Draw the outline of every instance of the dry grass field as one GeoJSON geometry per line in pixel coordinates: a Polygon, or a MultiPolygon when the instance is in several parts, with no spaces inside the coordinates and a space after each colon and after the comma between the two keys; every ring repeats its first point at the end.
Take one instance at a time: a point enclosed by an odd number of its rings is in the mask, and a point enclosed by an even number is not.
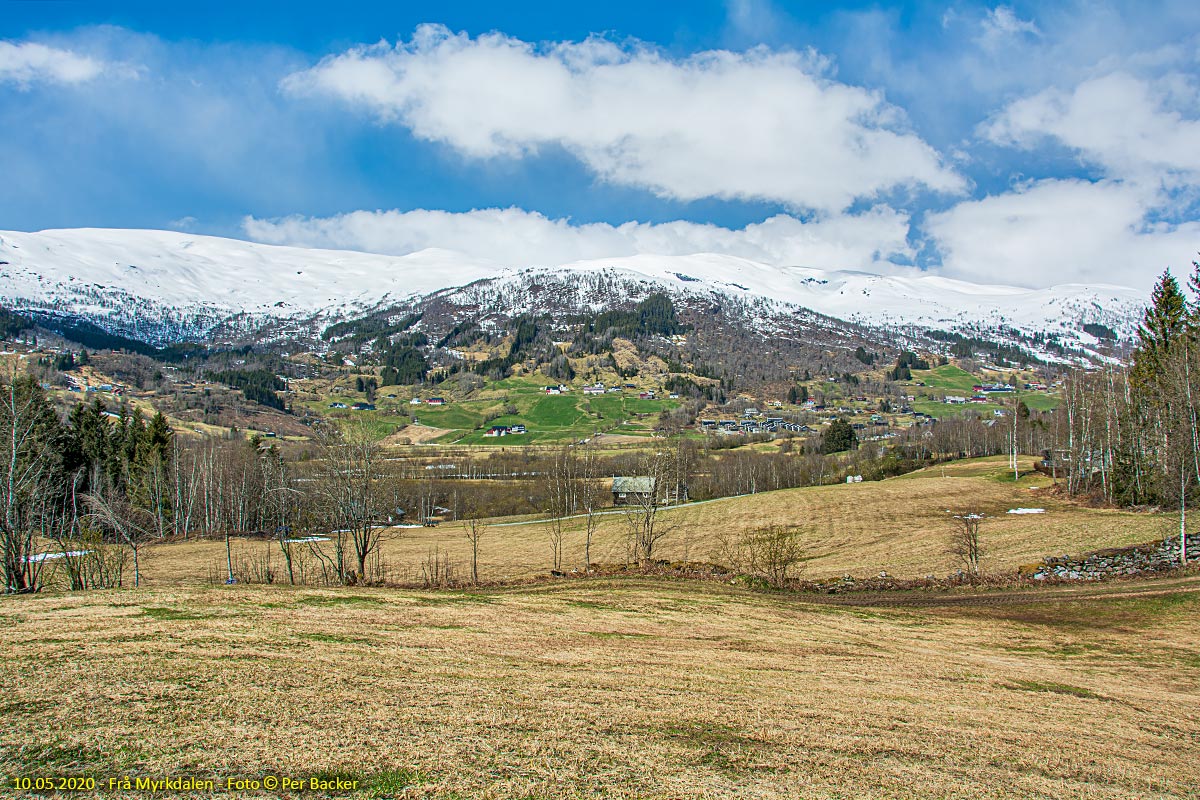
{"type": "Polygon", "coordinates": [[[1,773],[7,775],[176,776],[299,776],[334,772],[360,778],[359,797],[526,798],[1180,798],[1200,795],[1200,580],[1193,578],[1085,589],[1055,589],[989,598],[987,604],[901,608],[843,606],[710,584],[603,580],[464,592],[426,592],[390,589],[296,589],[282,586],[176,587],[7,598],[0,605],[1,773]]]}
{"type": "MultiPolygon", "coordinates": [[[[873,576],[882,571],[902,579],[947,574],[958,567],[947,551],[952,521],[946,511],[980,510],[989,516],[982,526],[985,571],[1000,572],[1053,555],[1072,554],[1151,541],[1168,534],[1175,523],[1170,516],[1090,508],[1053,495],[1045,477],[1033,473],[1014,484],[1003,457],[959,462],[880,482],[786,490],[686,506],[660,512],[661,524],[669,529],[658,555],[664,559],[721,561],[718,537],[775,524],[799,526],[807,555],[805,577],[873,576]],[[1046,513],[1025,515],[1008,514],[1009,509],[1039,507],[1046,513]]],[[[495,521],[486,531],[480,554],[481,579],[491,581],[517,580],[547,575],[552,565],[548,523],[495,521]]],[[[451,558],[461,576],[468,573],[469,547],[460,524],[446,523],[436,528],[392,529],[382,549],[389,574],[399,583],[418,580],[421,563],[433,549],[451,558]]],[[[151,586],[174,586],[207,582],[209,576],[224,576],[224,542],[175,543],[148,549],[144,575],[151,586]]],[[[593,563],[624,562],[627,550],[625,517],[620,511],[605,515],[591,547],[593,563]]],[[[568,520],[563,562],[566,570],[583,567],[583,519],[568,520]]],[[[235,558],[258,561],[268,557],[281,567],[277,543],[258,541],[236,541],[235,558]]]]}

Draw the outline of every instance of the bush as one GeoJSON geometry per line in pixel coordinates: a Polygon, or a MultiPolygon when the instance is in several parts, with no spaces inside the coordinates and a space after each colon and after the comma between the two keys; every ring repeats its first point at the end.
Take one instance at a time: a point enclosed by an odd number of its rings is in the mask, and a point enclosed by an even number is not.
{"type": "Polygon", "coordinates": [[[743,582],[750,586],[759,580],[774,588],[784,588],[790,586],[802,570],[803,550],[798,529],[779,525],[773,525],[744,533],[734,538],[719,537],[719,546],[722,551],[721,555],[733,569],[742,574],[743,582]]]}

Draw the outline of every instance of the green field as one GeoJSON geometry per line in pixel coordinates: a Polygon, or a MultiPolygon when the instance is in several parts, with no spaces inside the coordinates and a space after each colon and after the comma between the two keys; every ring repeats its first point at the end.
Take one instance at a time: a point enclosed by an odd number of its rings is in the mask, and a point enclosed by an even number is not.
{"type": "Polygon", "coordinates": [[[912,404],[913,410],[937,417],[967,413],[990,415],[993,411],[1007,408],[1015,394],[1033,411],[1051,411],[1059,405],[1059,400],[1056,396],[1043,392],[1018,391],[1010,395],[998,395],[998,402],[953,406],[934,399],[933,390],[968,397],[974,394],[973,387],[982,382],[991,382],[993,378],[982,378],[972,374],[951,363],[926,370],[912,370],[913,379],[912,390],[916,400],[912,404]],[[924,382],[924,387],[915,385],[924,382]]]}
{"type": "Polygon", "coordinates": [[[928,370],[912,370],[913,382],[923,382],[927,388],[944,390],[950,392],[964,392],[970,395],[974,385],[980,382],[979,378],[952,364],[947,364],[928,370]]]}
{"type": "MultiPolygon", "coordinates": [[[[576,440],[588,437],[601,430],[636,435],[649,434],[662,411],[678,406],[678,402],[670,399],[639,399],[638,390],[628,389],[619,394],[583,395],[578,388],[561,395],[546,395],[544,388],[548,381],[523,378],[510,378],[490,384],[470,399],[456,400],[450,396],[445,406],[408,405],[408,391],[396,391],[397,399],[378,399],[375,411],[334,410],[328,407],[335,400],[351,404],[360,398],[353,396],[336,396],[306,403],[313,411],[339,419],[363,419],[374,434],[381,438],[395,432],[415,418],[423,425],[448,430],[435,441],[447,444],[512,445],[576,440]],[[483,434],[494,425],[510,426],[524,424],[529,431],[521,436],[488,437],[483,434]],[[516,408],[516,413],[501,413],[509,407],[516,408]]],[[[425,391],[421,396],[435,396],[437,392],[425,391]]]]}

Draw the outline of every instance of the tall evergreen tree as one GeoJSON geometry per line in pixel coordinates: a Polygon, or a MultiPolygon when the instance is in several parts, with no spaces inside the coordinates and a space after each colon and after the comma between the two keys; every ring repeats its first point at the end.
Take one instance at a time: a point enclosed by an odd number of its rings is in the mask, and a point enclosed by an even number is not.
{"type": "Polygon", "coordinates": [[[1156,284],[1152,293],[1150,306],[1145,311],[1143,322],[1138,329],[1138,341],[1131,378],[1138,389],[1152,391],[1169,361],[1172,350],[1185,329],[1188,312],[1188,302],[1175,279],[1167,269],[1156,284]]]}

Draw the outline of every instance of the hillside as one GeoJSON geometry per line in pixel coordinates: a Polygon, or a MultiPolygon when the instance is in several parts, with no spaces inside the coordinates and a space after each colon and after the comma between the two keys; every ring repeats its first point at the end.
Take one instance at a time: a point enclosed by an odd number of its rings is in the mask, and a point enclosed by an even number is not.
{"type": "Polygon", "coordinates": [[[996,285],[980,285],[924,274],[880,275],[761,263],[725,255],[621,257],[518,270],[440,250],[425,250],[401,256],[285,247],[165,231],[80,229],[34,232],[0,232],[0,304],[19,309],[39,308],[84,317],[112,330],[158,342],[197,338],[223,326],[246,330],[273,320],[333,320],[408,301],[422,307],[435,297],[459,298],[459,288],[483,280],[462,297],[486,296],[493,302],[484,313],[519,313],[539,282],[578,287],[570,303],[577,310],[611,307],[627,298],[630,285],[705,302],[744,304],[752,310],[750,325],[765,333],[784,324],[776,321],[805,310],[843,322],[891,328],[1042,332],[1060,335],[1065,343],[1088,347],[1097,342],[1081,330],[1084,323],[1100,323],[1128,336],[1144,298],[1142,292],[1122,287],[1067,285],[1035,290],[996,285]]]}
{"type": "MultiPolygon", "coordinates": [[[[660,511],[660,523],[667,532],[660,545],[660,559],[724,562],[720,539],[772,525],[796,526],[801,532],[806,578],[871,577],[882,571],[899,578],[943,577],[959,567],[948,551],[951,523],[947,510],[981,512],[989,517],[981,528],[986,572],[1009,572],[1050,555],[1074,554],[1153,541],[1168,533],[1172,522],[1168,516],[1090,508],[1054,496],[1042,475],[1029,475],[1014,485],[1002,457],[958,462],[879,482],[790,489],[687,505],[660,511]],[[1043,507],[1044,514],[1008,514],[1010,508],[1043,507]]],[[[547,576],[551,567],[550,526],[545,520],[496,520],[490,525],[480,548],[481,578],[495,582],[547,576]]],[[[435,528],[393,528],[383,545],[383,556],[394,580],[419,582],[423,560],[436,549],[462,576],[469,565],[469,545],[459,524],[447,523],[435,528]]],[[[226,552],[221,541],[168,544],[155,548],[145,575],[152,586],[200,584],[222,571],[226,552]]],[[[605,510],[592,544],[593,562],[622,564],[627,557],[626,518],[621,510],[605,510]]],[[[568,570],[583,567],[584,519],[574,518],[566,526],[563,563],[568,570]]],[[[279,558],[276,542],[240,541],[235,546],[235,557],[257,565],[263,558],[279,558]]]]}

